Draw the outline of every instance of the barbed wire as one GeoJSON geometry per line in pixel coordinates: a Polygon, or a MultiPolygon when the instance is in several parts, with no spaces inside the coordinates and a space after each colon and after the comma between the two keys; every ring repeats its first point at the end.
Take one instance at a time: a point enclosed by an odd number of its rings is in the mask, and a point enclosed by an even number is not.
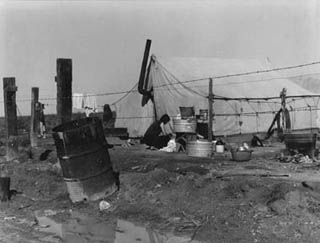
{"type": "MultiPolygon", "coordinates": [[[[218,76],[214,76],[196,79],[189,80],[185,81],[181,81],[181,82],[185,83],[192,82],[196,82],[211,79],[220,79],[233,77],[244,76],[255,74],[259,74],[263,73],[274,72],[280,71],[293,69],[316,65],[320,64],[320,61],[316,61],[314,62],[308,63],[291,66],[276,68],[261,70],[252,71],[239,73],[222,75],[218,76]]],[[[156,60],[158,64],[159,64],[167,70],[169,70],[163,66],[160,62],[156,60]]]]}
{"type": "MultiPolygon", "coordinates": [[[[320,62],[314,62],[292,66],[283,67],[264,70],[260,70],[248,72],[232,74],[228,74],[224,75],[184,81],[180,81],[175,75],[168,71],[168,69],[158,62],[178,83],[172,83],[155,86],[152,88],[158,88],[166,86],[177,85],[182,85],[181,89],[187,89],[196,94],[206,98],[205,96],[201,94],[197,91],[190,87],[184,85],[185,83],[196,82],[206,80],[210,78],[215,79],[221,79],[225,78],[243,76],[247,76],[253,74],[258,74],[270,72],[280,71],[293,69],[300,68],[308,66],[320,64],[320,62]]],[[[219,86],[228,85],[241,84],[257,82],[261,82],[271,80],[284,79],[315,75],[320,74],[319,72],[315,73],[311,73],[299,75],[291,76],[276,77],[267,79],[263,79],[239,82],[231,82],[223,84],[215,84],[219,86]]],[[[279,99],[279,96],[269,97],[253,97],[249,98],[241,97],[225,97],[215,94],[215,99],[228,100],[244,100],[248,101],[257,100],[265,101],[275,99],[279,99]]],[[[139,91],[133,88],[132,89],[123,91],[106,92],[102,93],[90,94],[86,94],[85,97],[93,97],[119,95],[123,94],[126,95],[130,93],[135,93],[139,91]]],[[[294,96],[287,96],[287,98],[301,98],[320,97],[320,95],[298,95],[294,96]]],[[[57,97],[43,97],[38,100],[46,101],[53,100],[57,100],[57,97]]],[[[33,100],[30,98],[26,98],[22,99],[17,99],[16,102],[27,102],[33,100]]],[[[77,96],[71,95],[73,96],[62,97],[59,99],[71,99],[77,96]]],[[[0,101],[1,104],[5,101],[0,101]]],[[[118,100],[119,102],[123,97],[118,100]]],[[[112,103],[115,104],[116,102],[112,103]]]]}
{"type": "MultiPolygon", "coordinates": [[[[239,84],[256,83],[260,82],[276,80],[285,79],[291,79],[298,78],[315,75],[320,75],[320,72],[315,72],[317,73],[312,73],[304,74],[289,76],[282,76],[270,78],[253,80],[239,81],[235,82],[221,83],[215,83],[214,85],[215,87],[222,86],[235,85],[239,84]]],[[[180,81],[180,83],[162,84],[164,85],[154,86],[159,90],[161,90],[162,87],[170,85],[178,85],[181,83],[188,82],[190,81],[180,81]]],[[[204,87],[208,87],[208,84],[203,84],[201,85],[197,85],[191,86],[194,88],[204,87]]],[[[299,86],[298,83],[297,85],[299,86]]]]}
{"type": "MultiPolygon", "coordinates": [[[[214,112],[213,117],[223,117],[234,116],[238,117],[251,116],[257,116],[265,114],[275,114],[278,112],[278,108],[274,110],[257,111],[251,112],[245,112],[225,113],[215,113],[214,112]]],[[[293,112],[306,111],[310,112],[312,111],[316,111],[320,110],[320,107],[312,106],[303,106],[295,108],[289,110],[289,112],[293,112]]],[[[116,117],[116,119],[140,119],[153,118],[153,116],[137,116],[133,117],[116,117]]],[[[171,117],[175,117],[177,114],[171,115],[173,114],[167,114],[171,117]]]]}

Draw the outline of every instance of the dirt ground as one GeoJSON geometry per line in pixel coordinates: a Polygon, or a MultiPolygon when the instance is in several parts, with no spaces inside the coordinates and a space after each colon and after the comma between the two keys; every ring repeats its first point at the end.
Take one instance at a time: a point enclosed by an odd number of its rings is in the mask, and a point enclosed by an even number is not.
{"type": "MultiPolygon", "coordinates": [[[[70,217],[71,212],[77,212],[103,222],[110,222],[114,219],[128,220],[162,232],[171,232],[175,235],[188,236],[191,242],[291,242],[319,242],[320,234],[320,176],[318,163],[281,163],[278,158],[285,145],[280,143],[270,144],[266,147],[254,148],[252,160],[245,162],[236,162],[231,160],[230,151],[223,154],[216,154],[211,158],[201,158],[189,157],[184,153],[170,153],[148,150],[140,144],[129,146],[116,146],[109,150],[114,169],[120,172],[120,191],[104,199],[112,205],[108,210],[99,211],[99,201],[93,202],[72,203],[69,199],[67,189],[58,166],[53,142],[48,138],[41,147],[32,149],[32,159],[28,146],[20,146],[21,157],[13,161],[6,162],[4,157],[1,157],[1,174],[11,178],[11,189],[16,191],[9,202],[0,202],[0,242],[69,242],[60,237],[41,230],[42,226],[36,216],[36,212],[44,212],[49,210],[58,222],[66,222],[70,217]],[[44,161],[39,161],[39,155],[48,149],[53,150],[44,161]]],[[[96,242],[122,242],[120,241],[105,241],[96,242]]]]}

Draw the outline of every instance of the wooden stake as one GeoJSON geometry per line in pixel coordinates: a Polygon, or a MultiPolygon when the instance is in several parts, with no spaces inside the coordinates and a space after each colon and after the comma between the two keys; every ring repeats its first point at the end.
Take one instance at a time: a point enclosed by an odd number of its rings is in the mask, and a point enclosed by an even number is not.
{"type": "Polygon", "coordinates": [[[284,133],[286,130],[285,117],[286,101],[286,90],[284,87],[280,94],[281,101],[282,115],[282,126],[284,133]]]}
{"type": "Polygon", "coordinates": [[[208,106],[208,141],[211,142],[212,140],[212,129],[213,111],[213,82],[211,78],[210,77],[209,84],[209,89],[208,106]]]}
{"type": "Polygon", "coordinates": [[[15,78],[13,77],[9,77],[7,78],[3,78],[4,101],[5,118],[6,138],[7,143],[6,146],[6,153],[7,151],[6,157],[7,161],[13,160],[14,159],[18,157],[18,141],[17,137],[18,133],[17,124],[16,101],[16,94],[17,88],[15,84],[15,78]]]}
{"type": "Polygon", "coordinates": [[[72,120],[72,59],[64,59],[60,58],[58,59],[57,60],[57,73],[56,80],[55,80],[57,84],[57,113],[58,119],[60,123],[64,123],[72,120]]]}
{"type": "Polygon", "coordinates": [[[31,96],[31,110],[30,135],[30,139],[31,147],[36,147],[38,144],[38,136],[40,128],[39,123],[40,125],[39,116],[39,109],[37,109],[37,105],[39,100],[39,88],[37,87],[32,87],[31,96]]]}
{"type": "Polygon", "coordinates": [[[2,202],[10,200],[10,177],[0,177],[0,199],[2,202]]]}

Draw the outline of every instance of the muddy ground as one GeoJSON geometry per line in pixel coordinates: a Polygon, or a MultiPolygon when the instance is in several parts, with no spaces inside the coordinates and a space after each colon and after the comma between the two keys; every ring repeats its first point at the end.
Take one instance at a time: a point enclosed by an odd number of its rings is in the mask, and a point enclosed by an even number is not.
{"type": "MultiPolygon", "coordinates": [[[[279,143],[270,144],[266,147],[255,148],[252,159],[247,162],[236,162],[231,160],[230,152],[215,155],[211,158],[199,158],[189,157],[183,153],[170,153],[148,150],[140,144],[129,146],[116,146],[109,151],[114,168],[120,172],[120,191],[104,199],[112,205],[104,211],[99,210],[99,201],[91,202],[71,203],[67,190],[57,163],[55,148],[51,139],[45,139],[40,147],[32,149],[32,159],[27,145],[20,147],[20,158],[7,162],[1,156],[1,173],[11,177],[11,189],[16,191],[9,202],[0,202],[0,242],[125,242],[120,240],[110,239],[82,240],[72,241],[51,232],[46,232],[42,229],[50,226],[41,224],[36,216],[39,212],[49,215],[57,222],[63,223],[68,221],[74,212],[111,225],[114,219],[126,220],[162,232],[170,232],[177,236],[187,236],[189,240],[185,242],[319,242],[320,236],[320,176],[318,163],[281,163],[278,158],[285,145],[279,143]],[[48,149],[53,150],[44,161],[40,161],[39,155],[48,149]]],[[[150,240],[150,242],[179,242],[174,240],[150,240]]],[[[148,242],[136,237],[129,242],[148,242]]]]}

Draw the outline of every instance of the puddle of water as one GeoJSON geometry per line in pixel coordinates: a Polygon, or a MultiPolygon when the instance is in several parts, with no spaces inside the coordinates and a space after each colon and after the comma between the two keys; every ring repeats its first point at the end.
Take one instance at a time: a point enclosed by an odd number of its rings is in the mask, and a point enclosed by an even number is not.
{"type": "Polygon", "coordinates": [[[61,242],[61,240],[66,243],[109,243],[188,243],[201,243],[197,241],[191,241],[190,237],[186,237],[176,236],[172,234],[163,234],[158,231],[149,228],[136,225],[133,223],[128,221],[117,219],[110,222],[100,222],[93,218],[86,217],[76,212],[72,212],[69,220],[64,223],[58,223],[50,217],[53,215],[47,215],[42,213],[36,212],[35,215],[38,221],[40,231],[53,235],[53,237],[46,237],[46,242],[61,242]],[[57,236],[60,241],[58,241],[57,236]]]}

